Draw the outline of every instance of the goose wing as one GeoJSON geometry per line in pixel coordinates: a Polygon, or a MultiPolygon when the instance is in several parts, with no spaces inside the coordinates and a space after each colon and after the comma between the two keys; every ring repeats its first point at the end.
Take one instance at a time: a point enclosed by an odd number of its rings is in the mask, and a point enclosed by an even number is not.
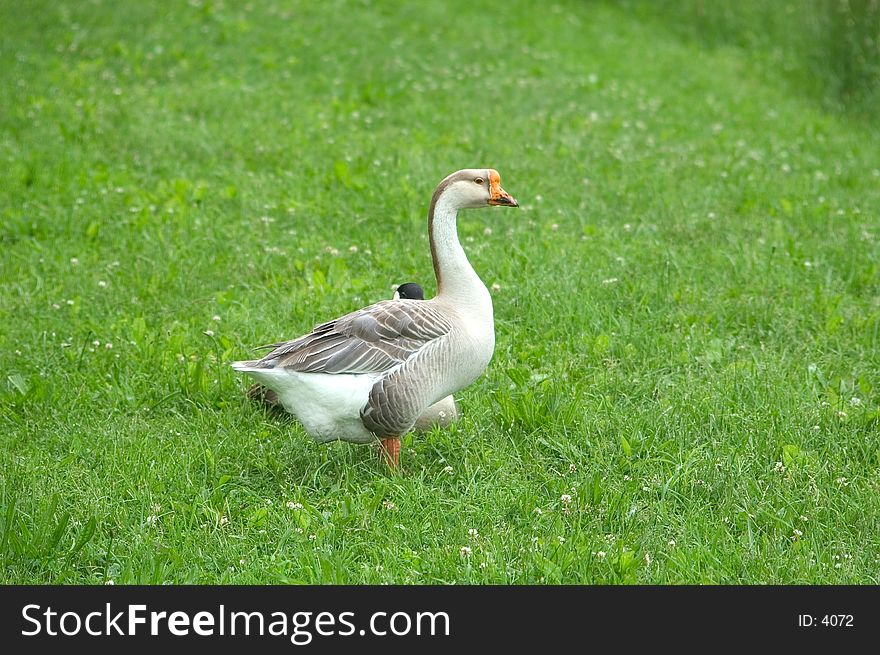
{"type": "Polygon", "coordinates": [[[433,341],[452,331],[451,321],[430,302],[415,300],[389,300],[377,303],[315,327],[310,333],[293,340],[274,345],[274,350],[250,365],[261,368],[289,368],[296,371],[334,374],[381,373],[401,364],[418,353],[433,341]]]}

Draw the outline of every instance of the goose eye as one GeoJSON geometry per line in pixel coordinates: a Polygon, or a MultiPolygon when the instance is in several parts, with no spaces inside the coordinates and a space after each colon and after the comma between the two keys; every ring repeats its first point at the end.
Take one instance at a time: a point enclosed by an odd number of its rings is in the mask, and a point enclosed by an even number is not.
{"type": "Polygon", "coordinates": [[[479,177],[474,179],[474,182],[479,185],[482,185],[484,182],[483,178],[482,178],[479,177]]]}

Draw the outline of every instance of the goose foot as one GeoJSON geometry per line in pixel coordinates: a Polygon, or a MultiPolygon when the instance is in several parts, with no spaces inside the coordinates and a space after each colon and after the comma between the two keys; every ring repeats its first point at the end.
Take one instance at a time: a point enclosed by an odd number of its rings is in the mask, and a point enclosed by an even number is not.
{"type": "Polygon", "coordinates": [[[280,408],[281,406],[278,396],[276,392],[259,384],[254,384],[247,390],[246,394],[247,398],[264,404],[269,407],[280,408]]]}
{"type": "Polygon", "coordinates": [[[399,466],[399,457],[401,441],[399,437],[389,437],[380,439],[380,455],[390,469],[397,470],[399,466]]]}

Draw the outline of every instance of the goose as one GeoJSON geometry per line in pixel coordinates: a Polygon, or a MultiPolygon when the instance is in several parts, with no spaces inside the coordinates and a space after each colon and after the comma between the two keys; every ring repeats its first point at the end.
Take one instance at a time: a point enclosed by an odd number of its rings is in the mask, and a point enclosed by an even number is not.
{"type": "Polygon", "coordinates": [[[301,337],[267,346],[273,349],[259,360],[232,362],[233,369],[247,374],[275,393],[284,409],[295,416],[309,435],[320,443],[339,439],[357,443],[380,442],[387,465],[394,470],[399,466],[400,440],[429,406],[471,384],[485,371],[493,355],[495,342],[493,308],[489,291],[471,266],[457,236],[457,218],[459,210],[492,206],[518,207],[517,201],[501,187],[499,173],[493,169],[464,169],[446,176],[434,190],[428,214],[428,234],[438,292],[431,300],[402,299],[381,301],[319,325],[301,337]]]}
{"type": "MultiPolygon", "coordinates": [[[[457,420],[459,416],[458,407],[452,395],[449,395],[427,408],[416,420],[413,428],[418,432],[424,432],[435,426],[446,427],[457,420]]],[[[423,287],[416,283],[408,282],[398,286],[393,296],[394,300],[404,299],[425,300],[423,287]]]]}
{"type": "MultiPolygon", "coordinates": [[[[456,421],[459,417],[459,410],[451,394],[426,409],[415,422],[414,427],[415,431],[420,432],[429,431],[433,426],[445,427],[456,421]]],[[[260,402],[273,409],[284,411],[276,392],[256,382],[247,390],[247,397],[260,402]]],[[[406,299],[425,300],[423,288],[418,283],[407,282],[396,287],[392,300],[406,299]]]]}
{"type": "Polygon", "coordinates": [[[393,295],[393,300],[407,299],[424,300],[424,290],[418,283],[408,282],[397,286],[393,295]]]}

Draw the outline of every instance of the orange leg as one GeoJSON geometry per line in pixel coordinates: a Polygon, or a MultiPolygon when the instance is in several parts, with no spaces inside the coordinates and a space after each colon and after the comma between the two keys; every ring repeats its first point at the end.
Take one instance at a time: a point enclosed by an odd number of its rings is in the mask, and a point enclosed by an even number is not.
{"type": "Polygon", "coordinates": [[[391,469],[396,470],[399,466],[399,458],[401,441],[399,437],[389,437],[380,439],[380,455],[391,469]]]}

